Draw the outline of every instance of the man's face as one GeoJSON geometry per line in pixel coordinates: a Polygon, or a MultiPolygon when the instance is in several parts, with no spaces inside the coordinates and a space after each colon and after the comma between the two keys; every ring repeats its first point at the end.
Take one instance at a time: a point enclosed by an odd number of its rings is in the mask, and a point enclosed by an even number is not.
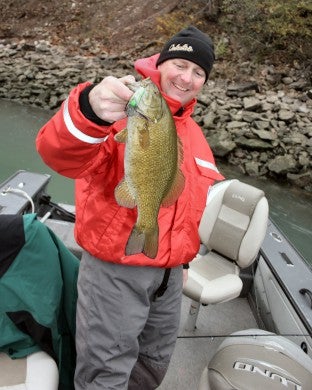
{"type": "Polygon", "coordinates": [[[158,68],[161,74],[160,84],[163,92],[170,97],[181,102],[182,106],[183,106],[194,98],[201,89],[205,82],[206,77],[205,72],[200,66],[190,61],[183,59],[176,58],[167,60],[159,65],[158,68]]]}

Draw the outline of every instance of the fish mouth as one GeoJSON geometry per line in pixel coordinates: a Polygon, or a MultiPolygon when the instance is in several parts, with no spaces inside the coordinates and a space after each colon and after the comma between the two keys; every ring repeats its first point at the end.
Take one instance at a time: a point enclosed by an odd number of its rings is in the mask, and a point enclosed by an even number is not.
{"type": "Polygon", "coordinates": [[[128,104],[126,107],[126,110],[125,110],[128,117],[129,117],[137,115],[149,122],[156,123],[159,121],[163,114],[159,115],[159,118],[151,117],[153,116],[148,116],[146,113],[139,110],[138,107],[134,107],[128,104]]]}
{"type": "Polygon", "coordinates": [[[147,121],[151,122],[155,122],[155,118],[154,120],[153,118],[148,116],[144,113],[138,110],[137,109],[137,114],[143,118],[147,121]]]}

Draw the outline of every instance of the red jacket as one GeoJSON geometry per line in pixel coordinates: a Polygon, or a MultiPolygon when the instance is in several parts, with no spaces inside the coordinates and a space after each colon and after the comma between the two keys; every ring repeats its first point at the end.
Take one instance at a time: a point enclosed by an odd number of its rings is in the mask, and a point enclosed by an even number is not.
{"type": "MultiPolygon", "coordinates": [[[[79,95],[88,83],[76,86],[60,109],[40,131],[37,138],[37,148],[46,164],[56,171],[65,176],[76,179],[75,195],[76,199],[76,215],[75,234],[77,242],[86,250],[102,260],[131,265],[143,265],[161,267],[172,267],[188,262],[194,258],[199,247],[198,225],[205,205],[208,190],[215,180],[222,180],[223,176],[217,170],[211,150],[200,128],[190,116],[196,103],[195,99],[186,106],[181,116],[174,116],[178,134],[183,144],[184,158],[181,168],[185,176],[185,188],[176,203],[169,207],[161,207],[158,218],[159,226],[159,250],[156,258],[152,259],[142,254],[125,256],[125,247],[130,233],[136,221],[137,215],[136,209],[128,209],[117,204],[114,195],[114,189],[124,176],[124,144],[114,141],[114,134],[126,127],[126,119],[116,122],[110,126],[100,126],[85,118],[79,107],[79,95]]],[[[158,87],[160,75],[155,66],[157,55],[136,61],[135,68],[144,78],[149,76],[158,87]]],[[[173,115],[181,107],[180,103],[164,95],[173,115]]]]}

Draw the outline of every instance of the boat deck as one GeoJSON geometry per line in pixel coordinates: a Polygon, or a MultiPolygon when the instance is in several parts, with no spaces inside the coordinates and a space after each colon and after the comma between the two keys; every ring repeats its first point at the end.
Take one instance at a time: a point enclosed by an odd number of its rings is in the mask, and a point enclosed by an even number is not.
{"type": "MultiPolygon", "coordinates": [[[[201,306],[197,322],[197,327],[195,331],[187,331],[185,327],[191,302],[189,298],[183,295],[183,302],[179,335],[174,353],[166,376],[158,390],[198,390],[201,375],[203,370],[207,365],[224,339],[234,332],[259,327],[255,316],[249,301],[245,295],[228,302],[206,306],[201,306]]],[[[310,333],[304,324],[308,323],[311,316],[310,306],[303,297],[299,296],[298,300],[306,309],[300,318],[281,288],[279,283],[263,258],[261,258],[258,265],[260,280],[271,280],[266,292],[262,291],[266,285],[258,282],[258,286],[246,286],[244,294],[251,288],[249,292],[256,301],[261,319],[264,323],[260,325],[275,333],[284,335],[296,343],[300,347],[304,344],[311,355],[312,347],[310,333]],[[267,305],[261,302],[268,300],[267,305]],[[304,317],[305,323],[301,322],[304,317]]],[[[282,239],[277,242],[283,242],[283,247],[273,247],[270,233],[263,245],[263,253],[270,263],[272,269],[280,268],[279,275],[286,272],[285,267],[289,270],[290,259],[293,278],[299,291],[298,279],[303,287],[311,286],[312,273],[305,271],[299,272],[300,277],[295,278],[294,273],[297,268],[297,258],[282,239]]],[[[80,249],[73,238],[73,224],[70,229],[67,222],[49,219],[45,222],[63,241],[70,250],[79,257],[80,249]]],[[[280,238],[281,234],[270,227],[270,231],[280,238]]]]}
{"type": "Polygon", "coordinates": [[[183,296],[181,320],[179,335],[174,353],[166,376],[159,390],[197,390],[201,374],[203,370],[214,354],[217,348],[226,337],[235,331],[254,328],[259,328],[249,305],[247,298],[237,298],[231,301],[215,305],[201,306],[197,322],[197,328],[194,332],[185,330],[185,325],[191,301],[188,297],[183,296]]]}
{"type": "MultiPolygon", "coordinates": [[[[201,306],[197,321],[197,327],[195,331],[189,331],[185,330],[186,323],[191,302],[191,299],[183,295],[179,335],[173,356],[167,374],[158,390],[197,390],[201,374],[203,370],[214,354],[217,348],[227,336],[236,331],[255,328],[259,328],[253,314],[247,298],[237,298],[231,301],[215,305],[201,306]]],[[[47,220],[46,224],[56,232],[70,250],[79,257],[79,253],[81,250],[73,238],[73,225],[67,223],[62,221],[52,220],[47,220]]]]}
{"type": "MultiPolygon", "coordinates": [[[[249,291],[258,307],[257,311],[252,311],[248,299],[244,297],[240,297],[225,303],[201,307],[195,331],[187,331],[185,327],[191,302],[189,298],[183,295],[183,302],[179,335],[174,353],[166,376],[159,390],[198,390],[201,375],[203,370],[207,365],[224,339],[234,332],[249,329],[259,328],[255,317],[260,318],[265,329],[288,338],[312,358],[312,327],[311,294],[312,272],[311,268],[295,250],[277,227],[270,221],[265,239],[261,248],[261,253],[256,270],[251,276],[248,272],[243,275],[246,282],[245,294],[249,291]],[[252,283],[250,277],[254,277],[252,283]]],[[[7,214],[21,214],[29,211],[28,197],[19,196],[14,192],[22,185],[23,191],[32,197],[38,197],[45,194],[44,188],[49,180],[49,176],[21,171],[4,182],[1,192],[3,196],[1,207],[7,214]]],[[[41,220],[56,233],[66,246],[70,250],[79,258],[81,254],[81,249],[74,240],[73,224],[64,220],[49,218],[52,214],[49,209],[41,220]]],[[[60,205],[68,211],[74,213],[74,206],[60,205]]],[[[309,378],[309,386],[305,387],[310,389],[311,378],[309,378]]]]}

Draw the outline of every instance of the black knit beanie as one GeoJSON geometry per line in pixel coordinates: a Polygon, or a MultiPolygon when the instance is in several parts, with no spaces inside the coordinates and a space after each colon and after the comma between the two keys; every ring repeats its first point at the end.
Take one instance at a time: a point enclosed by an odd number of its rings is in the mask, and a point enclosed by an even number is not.
{"type": "Polygon", "coordinates": [[[202,32],[194,26],[191,26],[182,30],[170,39],[164,46],[157,61],[156,66],[169,59],[180,58],[191,61],[203,68],[206,74],[206,80],[207,80],[215,59],[213,42],[208,35],[202,32]]]}

